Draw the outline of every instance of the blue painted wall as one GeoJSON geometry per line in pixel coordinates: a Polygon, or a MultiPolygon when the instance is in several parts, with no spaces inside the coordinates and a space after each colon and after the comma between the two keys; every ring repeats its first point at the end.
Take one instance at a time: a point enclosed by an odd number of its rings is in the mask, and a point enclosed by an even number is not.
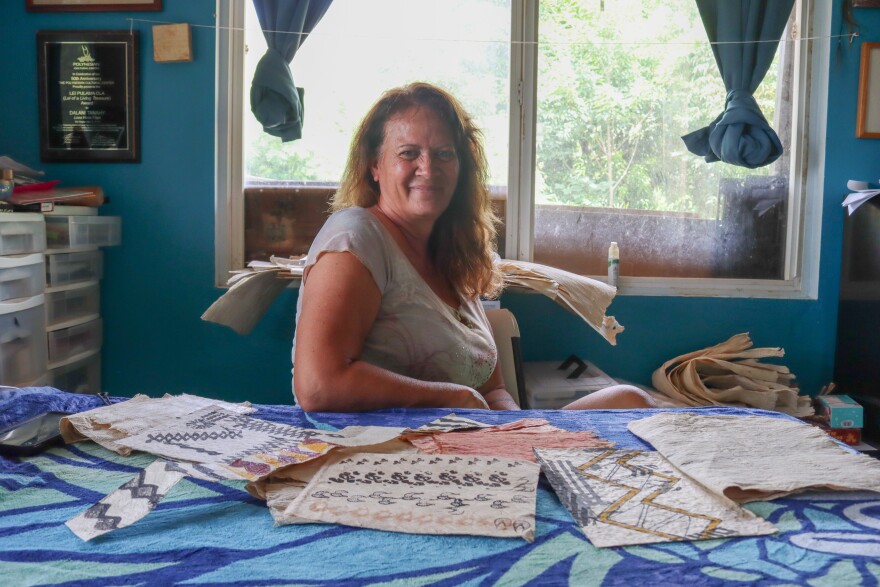
{"type": "MultiPolygon", "coordinates": [[[[23,0],[6,1],[0,27],[0,69],[4,80],[0,94],[0,152],[42,169],[67,185],[101,185],[112,200],[101,212],[123,217],[123,245],[105,250],[105,278],[102,285],[104,326],[104,388],[113,394],[180,392],[267,403],[289,403],[289,342],[292,337],[295,291],[285,291],[253,333],[244,337],[198,318],[221,292],[213,286],[214,238],[214,30],[197,26],[214,24],[214,0],[166,0],[162,13],[26,13],[23,0]],[[138,164],[42,164],[39,159],[35,32],[44,29],[127,29],[132,26],[141,33],[142,162],[138,164]],[[149,22],[129,22],[128,18],[191,23],[195,60],[191,63],[155,64],[149,22]]],[[[804,390],[813,393],[830,380],[833,372],[843,211],[839,205],[848,179],[875,179],[880,173],[880,140],[854,139],[860,42],[880,40],[880,10],[855,10],[862,37],[853,44],[832,42],[828,128],[819,299],[811,301],[649,297],[619,296],[609,309],[627,329],[612,348],[582,322],[541,296],[508,294],[502,299],[520,321],[526,360],[562,358],[573,352],[592,360],[614,376],[648,384],[652,370],[673,356],[719,342],[734,334],[749,331],[756,345],[784,347],[787,355],[782,361],[797,375],[804,390]]],[[[837,0],[832,31],[842,32],[837,0]]]]}

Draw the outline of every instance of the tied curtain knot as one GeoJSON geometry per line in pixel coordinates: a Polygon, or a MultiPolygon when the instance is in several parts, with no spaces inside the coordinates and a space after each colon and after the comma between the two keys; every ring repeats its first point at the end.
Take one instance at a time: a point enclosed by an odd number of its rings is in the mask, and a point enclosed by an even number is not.
{"type": "Polygon", "coordinates": [[[251,88],[251,110],[267,134],[281,138],[283,142],[296,140],[302,137],[304,110],[302,89],[295,86],[289,65],[305,40],[330,7],[332,0],[252,0],[268,49],[257,65],[251,88]]]}
{"type": "Polygon", "coordinates": [[[707,162],[719,161],[752,169],[770,164],[782,155],[783,147],[777,134],[769,125],[752,94],[742,89],[733,89],[727,94],[724,112],[707,126],[682,137],[689,151],[704,157],[707,162]]]}
{"type": "Polygon", "coordinates": [[[303,112],[303,106],[292,76],[288,62],[277,50],[270,48],[259,61],[255,71],[250,94],[251,108],[256,118],[264,126],[264,131],[285,141],[301,139],[303,112]]]}

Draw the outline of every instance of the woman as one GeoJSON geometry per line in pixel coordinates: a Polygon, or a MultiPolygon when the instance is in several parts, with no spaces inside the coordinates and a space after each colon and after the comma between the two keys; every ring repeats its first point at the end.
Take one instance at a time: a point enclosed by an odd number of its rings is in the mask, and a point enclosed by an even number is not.
{"type": "MultiPolygon", "coordinates": [[[[455,98],[432,84],[416,83],[387,91],[365,116],[354,136],[344,176],[332,203],[334,212],[312,243],[299,294],[293,353],[293,381],[296,400],[305,411],[360,411],[392,407],[435,407],[518,409],[503,383],[491,331],[478,297],[498,295],[503,279],[493,264],[495,223],[485,183],[487,167],[479,130],[455,98]]],[[[645,407],[647,395],[633,387],[602,391],[576,402],[572,407],[645,407]]]]}

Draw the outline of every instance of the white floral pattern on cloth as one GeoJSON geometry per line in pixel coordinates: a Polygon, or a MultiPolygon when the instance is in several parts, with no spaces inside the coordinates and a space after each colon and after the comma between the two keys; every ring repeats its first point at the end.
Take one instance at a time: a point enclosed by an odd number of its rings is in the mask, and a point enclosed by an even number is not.
{"type": "MultiPolygon", "coordinates": [[[[457,311],[439,298],[422,279],[377,218],[364,208],[352,207],[333,214],[316,237],[308,255],[306,269],[315,263],[321,253],[348,251],[355,255],[370,272],[382,295],[379,312],[364,344],[362,360],[402,375],[425,381],[445,381],[478,388],[490,378],[497,361],[497,351],[489,324],[480,301],[463,299],[457,311]]],[[[303,298],[309,294],[307,279],[302,283],[297,304],[297,319],[300,312],[303,298]]],[[[296,337],[293,344],[295,354],[296,337]]]]}

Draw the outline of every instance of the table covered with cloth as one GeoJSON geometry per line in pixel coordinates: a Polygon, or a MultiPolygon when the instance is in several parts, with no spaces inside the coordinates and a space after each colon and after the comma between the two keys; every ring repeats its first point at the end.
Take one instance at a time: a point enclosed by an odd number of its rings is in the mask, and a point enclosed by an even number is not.
{"type": "MultiPolygon", "coordinates": [[[[598,549],[592,546],[542,475],[538,486],[535,542],[506,538],[404,534],[330,524],[274,526],[267,507],[244,490],[244,481],[210,482],[186,478],[149,515],[135,524],[84,543],[64,524],[146,467],[156,457],[138,452],[126,458],[87,441],[53,448],[34,457],[0,458],[0,583],[7,585],[281,585],[490,585],[745,584],[876,585],[880,579],[880,494],[864,492],[810,492],[768,502],[753,502],[745,506],[780,529],[775,535],[598,549]]],[[[660,411],[648,410],[487,412],[475,410],[454,410],[457,414],[493,425],[536,416],[566,430],[590,430],[626,449],[652,449],[626,429],[628,422],[660,411]]],[[[306,413],[294,406],[258,405],[254,418],[331,431],[351,425],[418,426],[451,412],[443,409],[397,409],[358,414],[306,413]]],[[[27,388],[20,390],[0,390],[0,428],[51,409],[72,413],[102,406],[99,397],[66,393],[50,388],[27,388]]],[[[732,408],[702,408],[699,413],[733,415],[775,415],[769,412],[732,408]]]]}

